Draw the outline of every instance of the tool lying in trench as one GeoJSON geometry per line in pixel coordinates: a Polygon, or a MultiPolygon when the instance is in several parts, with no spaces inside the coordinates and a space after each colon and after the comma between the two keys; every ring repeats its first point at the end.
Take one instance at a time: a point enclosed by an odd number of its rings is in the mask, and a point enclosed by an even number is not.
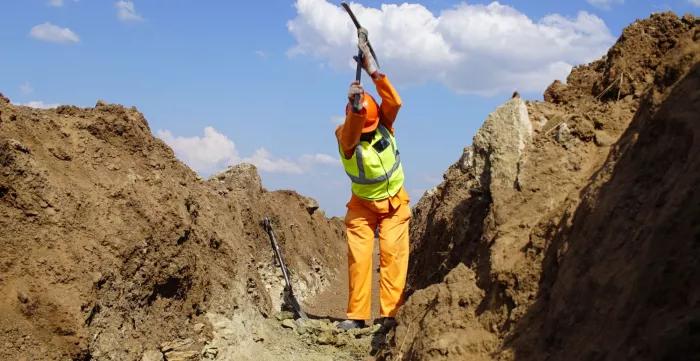
{"type": "MultiPolygon", "coordinates": [[[[368,36],[368,31],[360,25],[357,19],[347,3],[344,0],[341,4],[349,15],[351,19],[356,27],[358,32],[358,45],[366,42],[372,56],[378,68],[381,68],[375,53],[369,41],[368,36]]],[[[362,65],[364,62],[364,55],[361,49],[358,52],[357,60],[356,77],[356,81],[360,82],[361,78],[362,70],[362,65]]],[[[360,94],[355,94],[353,101],[353,109],[356,113],[360,111],[360,106],[359,102],[360,98],[360,94]]]]}
{"type": "Polygon", "coordinates": [[[277,243],[276,237],[272,228],[271,222],[269,218],[264,218],[264,227],[270,237],[270,241],[277,260],[278,261],[285,280],[285,286],[283,292],[283,298],[286,304],[290,305],[296,312],[302,320],[308,320],[307,315],[302,310],[299,304],[294,296],[287,268],[283,260],[280,248],[277,243]]]}

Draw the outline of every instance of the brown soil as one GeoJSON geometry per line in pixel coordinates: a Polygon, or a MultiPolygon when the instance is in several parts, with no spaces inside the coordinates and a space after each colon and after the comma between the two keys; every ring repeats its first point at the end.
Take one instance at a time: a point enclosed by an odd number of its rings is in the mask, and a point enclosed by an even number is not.
{"type": "Polygon", "coordinates": [[[519,156],[516,183],[509,188],[493,187],[493,180],[463,165],[466,155],[445,173],[445,181],[418,202],[414,211],[410,276],[411,297],[400,311],[398,325],[380,359],[395,360],[691,360],[700,355],[700,287],[699,278],[700,196],[695,189],[700,182],[700,52],[700,18],[663,13],[630,25],[602,60],[573,69],[566,85],[556,81],[545,93],[545,102],[527,102],[527,109],[535,134],[519,156]]]}
{"type": "Polygon", "coordinates": [[[210,320],[215,316],[247,320],[249,326],[241,326],[241,340],[255,337],[247,328],[263,322],[263,317],[279,310],[282,283],[279,268],[275,267],[269,240],[260,223],[264,217],[271,217],[301,300],[325,289],[336,273],[333,269],[346,258],[343,220],[329,218],[309,205],[310,200],[291,191],[269,192],[262,188],[254,166],[241,165],[205,181],[176,159],[170,148],[153,136],[144,117],[135,109],[99,102],[95,108],[61,107],[49,110],[39,110],[0,102],[0,304],[0,360],[139,360],[146,350],[159,350],[164,342],[186,339],[195,340],[188,350],[198,351],[214,337],[210,320]]]}

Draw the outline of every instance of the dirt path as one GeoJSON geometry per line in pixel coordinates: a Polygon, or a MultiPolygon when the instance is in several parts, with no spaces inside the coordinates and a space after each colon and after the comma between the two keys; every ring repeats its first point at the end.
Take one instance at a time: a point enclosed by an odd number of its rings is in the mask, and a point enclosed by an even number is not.
{"type": "MultiPolygon", "coordinates": [[[[332,281],[328,289],[312,299],[302,304],[303,310],[310,315],[316,317],[335,319],[345,319],[348,295],[348,281],[347,266],[340,268],[339,277],[332,281]]],[[[373,269],[372,290],[372,308],[370,324],[375,319],[379,317],[379,242],[376,238],[373,253],[373,258],[372,265],[373,269]]]]}

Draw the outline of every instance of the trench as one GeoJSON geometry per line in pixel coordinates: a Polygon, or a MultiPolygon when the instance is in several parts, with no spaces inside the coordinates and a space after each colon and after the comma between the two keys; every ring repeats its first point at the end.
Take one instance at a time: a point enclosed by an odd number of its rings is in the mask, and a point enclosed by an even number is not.
{"type": "MultiPolygon", "coordinates": [[[[387,336],[374,322],[379,316],[379,255],[378,240],[376,240],[373,252],[372,271],[371,318],[367,323],[367,327],[361,331],[356,330],[348,332],[333,331],[336,323],[345,319],[348,293],[348,285],[347,262],[336,265],[338,271],[337,276],[330,281],[326,288],[314,296],[299,302],[301,307],[310,320],[301,325],[289,308],[284,307],[261,321],[259,316],[240,314],[231,320],[215,315],[209,317],[215,333],[215,347],[208,350],[204,348],[203,353],[211,355],[210,359],[204,356],[201,360],[249,360],[254,361],[282,360],[338,361],[375,360],[374,356],[383,345],[387,336]]],[[[292,278],[293,287],[297,286],[292,278]]]]}

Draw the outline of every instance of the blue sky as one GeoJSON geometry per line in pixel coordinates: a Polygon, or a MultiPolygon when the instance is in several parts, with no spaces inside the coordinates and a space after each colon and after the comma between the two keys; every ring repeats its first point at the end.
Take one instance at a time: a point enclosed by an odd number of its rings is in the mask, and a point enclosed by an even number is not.
{"type": "MultiPolygon", "coordinates": [[[[322,0],[226,1],[191,2],[179,1],[14,0],[4,3],[0,26],[4,41],[0,61],[0,90],[15,103],[43,107],[66,104],[93,106],[98,99],[136,107],[144,113],[155,135],[170,143],[178,157],[205,176],[243,160],[258,165],[265,186],[271,189],[292,189],[317,199],[329,215],[343,215],[351,190],[339,162],[334,133],[337,118],[343,114],[348,86],[354,75],[349,63],[354,52],[353,31],[339,3],[322,0]]],[[[406,173],[406,187],[415,204],[424,191],[438,184],[445,169],[456,161],[490,111],[508,99],[516,88],[525,99],[539,99],[547,84],[557,78],[564,80],[570,66],[596,59],[615,41],[623,27],[656,11],[672,10],[679,14],[700,12],[700,0],[625,1],[608,0],[468,2],[433,0],[393,7],[369,0],[353,6],[362,24],[367,27],[384,72],[397,87],[404,103],[397,120],[397,136],[406,173]]],[[[371,83],[365,83],[367,90],[376,94],[371,83]]]]}

